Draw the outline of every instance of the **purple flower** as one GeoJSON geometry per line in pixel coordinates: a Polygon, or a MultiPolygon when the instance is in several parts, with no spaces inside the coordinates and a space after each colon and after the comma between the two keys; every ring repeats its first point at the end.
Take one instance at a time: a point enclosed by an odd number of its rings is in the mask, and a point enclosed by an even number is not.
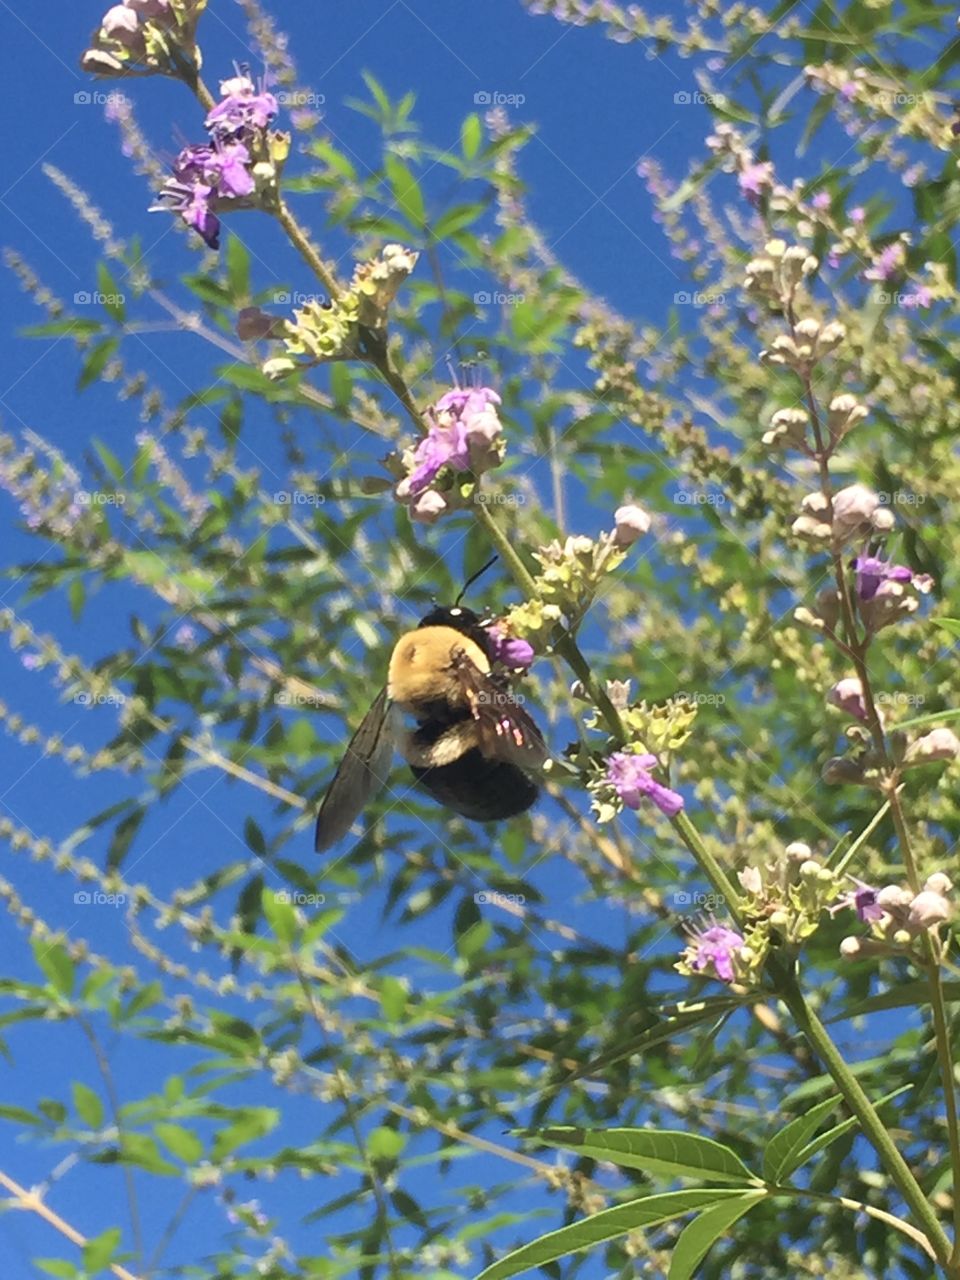
{"type": "Polygon", "coordinates": [[[825,191],[820,191],[815,194],[811,202],[813,208],[820,210],[825,210],[830,208],[831,204],[831,196],[829,192],[825,191]]]}
{"type": "Polygon", "coordinates": [[[496,411],[501,398],[494,390],[484,387],[466,388],[456,388],[444,394],[427,413],[431,423],[425,438],[419,442],[414,454],[414,470],[397,486],[397,495],[402,501],[417,496],[430,487],[443,467],[448,466],[456,471],[472,470],[478,475],[500,461],[499,440],[503,429],[496,411]]]}
{"type": "Polygon", "coordinates": [[[41,659],[39,655],[27,653],[22,655],[20,660],[23,667],[28,670],[35,670],[39,668],[41,664],[41,659]]]}
{"type": "Polygon", "coordinates": [[[828,701],[852,717],[866,723],[868,716],[861,681],[854,677],[848,677],[834,684],[828,694],[828,701]]]}
{"type": "Polygon", "coordinates": [[[444,466],[449,466],[458,471],[465,471],[469,465],[469,450],[463,425],[458,419],[448,423],[434,422],[429,429],[427,435],[418,445],[414,453],[414,470],[398,487],[398,495],[404,498],[416,496],[426,491],[444,466]]]}
{"type": "Polygon", "coordinates": [[[866,215],[865,207],[857,206],[850,210],[850,220],[855,225],[860,225],[865,221],[866,215]]]}
{"type": "Polygon", "coordinates": [[[233,137],[248,129],[265,129],[278,113],[278,103],[274,95],[264,91],[261,85],[260,92],[247,74],[241,72],[234,78],[221,82],[222,100],[209,112],[204,126],[214,137],[225,138],[233,137]]]}
{"type": "Polygon", "coordinates": [[[920,286],[914,292],[901,295],[901,302],[904,307],[908,309],[915,309],[919,308],[926,309],[930,307],[933,300],[931,291],[928,286],[920,286]]]}
{"type": "Polygon", "coordinates": [[[872,266],[864,272],[864,279],[881,282],[888,281],[898,273],[904,263],[905,251],[902,242],[895,241],[882,249],[879,255],[874,258],[872,266]]]}
{"type": "Polygon", "coordinates": [[[534,660],[534,649],[527,641],[507,635],[496,622],[487,629],[494,660],[511,669],[515,670],[528,668],[534,660]]]}
{"type": "Polygon", "coordinates": [[[855,910],[860,921],[867,923],[875,923],[881,921],[885,913],[883,907],[878,902],[878,891],[874,888],[861,881],[854,879],[855,889],[844,894],[829,908],[831,916],[840,910],[849,909],[855,910]]]}
{"type": "Polygon", "coordinates": [[[734,930],[715,922],[705,929],[693,932],[692,941],[684,955],[691,969],[698,973],[705,973],[726,982],[733,982],[735,975],[735,961],[744,944],[744,937],[734,930]]]}
{"type": "Polygon", "coordinates": [[[647,797],[668,817],[674,817],[684,806],[683,796],[657,782],[650,772],[659,763],[653,754],[641,754],[618,751],[607,760],[606,781],[614,788],[626,808],[639,809],[642,797],[647,797]]]}
{"type": "Polygon", "coordinates": [[[150,207],[150,211],[170,211],[178,213],[187,225],[198,232],[210,248],[219,249],[220,221],[210,208],[210,202],[214,194],[213,187],[199,183],[192,185],[171,178],[158,195],[158,202],[150,207]]]}
{"type": "Polygon", "coordinates": [[[748,162],[740,171],[738,175],[738,183],[741,192],[751,204],[757,204],[762,193],[772,185],[773,173],[773,165],[769,162],[748,162]]]}
{"type": "Polygon", "coordinates": [[[856,558],[854,563],[857,593],[860,600],[869,601],[875,597],[882,583],[886,581],[908,582],[913,580],[913,571],[908,567],[894,564],[877,556],[865,555],[856,558]]]}

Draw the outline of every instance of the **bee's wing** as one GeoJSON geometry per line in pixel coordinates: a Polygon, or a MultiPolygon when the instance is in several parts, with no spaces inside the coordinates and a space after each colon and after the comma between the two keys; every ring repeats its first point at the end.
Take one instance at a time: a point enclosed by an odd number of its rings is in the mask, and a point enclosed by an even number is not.
{"type": "Polygon", "coordinates": [[[323,852],[342,838],[371,798],[385,782],[390,766],[393,747],[393,737],[391,709],[385,687],[380,693],[351,739],[333,780],[324,797],[318,814],[315,837],[316,852],[323,852]]]}
{"type": "Polygon", "coordinates": [[[550,756],[539,728],[509,688],[479,670],[464,654],[458,664],[458,674],[476,726],[478,746],[485,758],[500,760],[525,769],[539,769],[550,756]]]}

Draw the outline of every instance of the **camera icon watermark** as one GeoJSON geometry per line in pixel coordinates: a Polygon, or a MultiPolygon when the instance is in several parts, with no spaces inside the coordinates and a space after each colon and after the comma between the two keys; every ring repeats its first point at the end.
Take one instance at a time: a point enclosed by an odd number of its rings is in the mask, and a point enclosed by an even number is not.
{"type": "Polygon", "coordinates": [[[679,489],[672,494],[673,501],[679,505],[688,506],[695,506],[718,507],[723,506],[728,502],[725,495],[711,491],[703,490],[679,489]]]}
{"type": "Polygon", "coordinates": [[[278,305],[292,306],[301,308],[312,304],[323,305],[329,301],[324,293],[283,290],[278,290],[271,295],[273,304],[278,305]]]}
{"type": "Polygon", "coordinates": [[[525,505],[527,501],[526,495],[512,491],[508,492],[496,491],[492,492],[479,490],[473,493],[473,503],[486,506],[517,507],[525,505]]]}
{"type": "Polygon", "coordinates": [[[127,900],[126,895],[122,893],[105,893],[99,890],[79,890],[73,894],[73,904],[88,906],[108,906],[116,908],[125,905],[127,900]]]}
{"type": "Polygon", "coordinates": [[[307,892],[296,890],[279,890],[274,893],[274,899],[278,904],[290,905],[299,907],[308,906],[321,906],[325,904],[327,898],[323,893],[307,892]]]}
{"type": "Polygon", "coordinates": [[[698,307],[723,305],[726,301],[726,296],[723,292],[679,291],[673,295],[673,301],[675,305],[690,305],[698,307]]]}
{"type": "Polygon", "coordinates": [[[495,90],[493,91],[477,91],[473,96],[474,104],[484,106],[516,106],[523,105],[526,101],[526,95],[519,93],[506,93],[495,90]]]}
{"type": "Polygon", "coordinates": [[[296,693],[286,690],[281,690],[274,698],[274,704],[283,707],[316,707],[322,703],[323,699],[319,691],[315,694],[301,693],[296,693]]]}
{"type": "Polygon", "coordinates": [[[524,894],[507,894],[492,890],[476,892],[473,898],[476,905],[510,906],[523,905],[527,902],[524,894]]]}
{"type": "Polygon", "coordinates": [[[105,293],[98,290],[94,291],[79,290],[73,296],[74,304],[80,306],[92,305],[119,306],[126,305],[126,295],[122,293],[105,293]]]}
{"type": "Polygon", "coordinates": [[[73,101],[75,105],[84,105],[120,107],[130,105],[130,99],[120,91],[114,90],[107,92],[91,89],[89,90],[79,90],[73,94],[73,101]]]}
{"type": "Polygon", "coordinates": [[[700,691],[694,691],[680,690],[674,696],[674,701],[681,701],[694,706],[724,706],[727,698],[721,693],[708,693],[700,691]]]}
{"type": "Polygon", "coordinates": [[[673,93],[673,103],[680,105],[701,105],[723,107],[727,101],[726,95],[719,93],[705,93],[699,90],[680,90],[673,93]]]}
{"type": "Polygon", "coordinates": [[[280,506],[302,507],[307,506],[317,507],[325,505],[326,499],[325,495],[316,492],[296,490],[292,491],[277,491],[273,496],[273,502],[280,506]]]}
{"type": "Polygon", "coordinates": [[[121,507],[125,505],[127,497],[124,493],[100,491],[89,491],[81,490],[74,493],[74,502],[79,506],[114,506],[121,507]]]}
{"type": "Polygon", "coordinates": [[[724,896],[715,892],[708,893],[700,892],[678,891],[671,896],[674,906],[706,911],[714,911],[724,906],[726,901],[724,896]]]}
{"type": "Polygon", "coordinates": [[[289,90],[287,91],[280,91],[275,94],[278,105],[283,108],[292,109],[306,109],[325,105],[326,97],[323,93],[310,92],[303,90],[289,90]]]}
{"type": "Polygon", "coordinates": [[[87,691],[81,691],[74,696],[73,703],[79,706],[124,706],[127,701],[126,695],[118,692],[104,693],[94,693],[87,691]]]}
{"type": "Polygon", "coordinates": [[[478,291],[473,296],[474,304],[480,306],[514,306],[522,304],[525,300],[525,294],[520,292],[514,293],[509,293],[498,291],[478,291]]]}

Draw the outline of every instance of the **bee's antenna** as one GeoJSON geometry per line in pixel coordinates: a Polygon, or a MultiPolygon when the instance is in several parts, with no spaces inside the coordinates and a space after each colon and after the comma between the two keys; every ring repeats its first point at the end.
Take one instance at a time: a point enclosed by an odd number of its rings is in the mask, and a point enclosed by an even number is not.
{"type": "Polygon", "coordinates": [[[461,601],[469,588],[475,582],[497,561],[498,555],[494,554],[486,563],[467,580],[457,598],[455,602],[455,607],[459,606],[461,601]]]}

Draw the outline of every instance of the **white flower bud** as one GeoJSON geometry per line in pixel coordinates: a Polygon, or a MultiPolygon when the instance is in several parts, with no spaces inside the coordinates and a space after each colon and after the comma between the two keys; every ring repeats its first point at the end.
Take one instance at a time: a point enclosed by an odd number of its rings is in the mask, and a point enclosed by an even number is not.
{"type": "Polygon", "coordinates": [[[618,508],[615,513],[615,527],[614,534],[616,545],[623,548],[630,546],[640,537],[649,531],[651,524],[651,516],[639,506],[634,504],[628,504],[618,508]]]}
{"type": "Polygon", "coordinates": [[[855,959],[859,956],[862,949],[862,942],[858,937],[850,936],[842,940],[839,947],[839,952],[842,958],[849,960],[855,959]]]}
{"type": "Polygon", "coordinates": [[[940,894],[945,895],[952,891],[953,885],[948,876],[941,872],[935,872],[926,881],[924,886],[925,890],[940,894]]]}
{"type": "Polygon", "coordinates": [[[915,897],[910,907],[908,918],[910,925],[916,928],[929,929],[949,919],[952,913],[951,905],[945,897],[938,893],[926,890],[915,897]]]}
{"type": "Polygon", "coordinates": [[[932,730],[911,744],[907,751],[905,759],[910,762],[927,762],[941,760],[954,760],[960,753],[960,740],[953,731],[945,727],[940,727],[932,730]]]}

